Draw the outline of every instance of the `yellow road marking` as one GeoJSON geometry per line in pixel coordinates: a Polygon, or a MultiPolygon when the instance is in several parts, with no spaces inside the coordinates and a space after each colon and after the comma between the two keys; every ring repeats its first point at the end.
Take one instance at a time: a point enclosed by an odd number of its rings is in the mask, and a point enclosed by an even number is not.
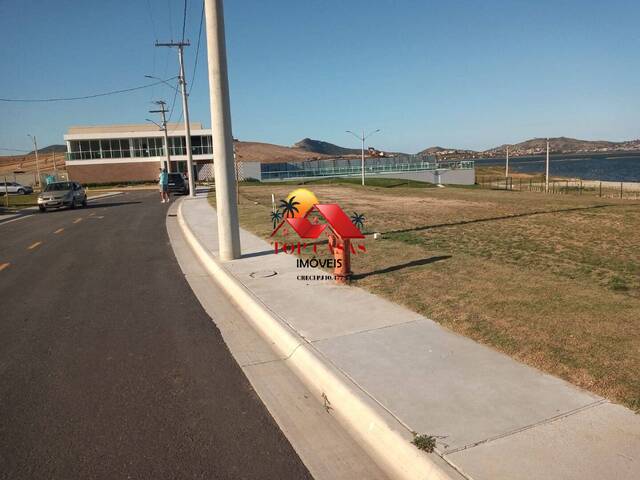
{"type": "Polygon", "coordinates": [[[54,230],[54,234],[58,234],[64,231],[64,228],[60,228],[55,231],[54,230]]]}
{"type": "Polygon", "coordinates": [[[81,220],[82,222],[82,218],[77,218],[72,222],[75,224],[80,222],[81,220]]]}
{"type": "Polygon", "coordinates": [[[42,241],[38,241],[29,246],[28,249],[31,250],[37,247],[43,243],[42,241]]]}
{"type": "Polygon", "coordinates": [[[11,265],[9,264],[11,263],[1,263],[0,266],[0,271],[2,271],[11,265]]]}

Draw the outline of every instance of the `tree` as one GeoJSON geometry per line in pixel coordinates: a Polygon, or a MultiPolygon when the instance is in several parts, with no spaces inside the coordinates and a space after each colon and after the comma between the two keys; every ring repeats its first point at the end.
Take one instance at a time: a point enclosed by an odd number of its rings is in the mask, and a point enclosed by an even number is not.
{"type": "Polygon", "coordinates": [[[273,223],[273,227],[275,231],[275,229],[282,218],[282,214],[280,210],[281,209],[277,209],[272,212],[271,213],[271,219],[273,223]]]}
{"type": "Polygon", "coordinates": [[[280,200],[280,205],[286,218],[291,218],[295,217],[295,213],[299,212],[297,205],[300,205],[300,202],[295,201],[296,196],[292,196],[292,197],[286,200],[280,200]]]}
{"type": "Polygon", "coordinates": [[[357,212],[353,212],[353,215],[351,216],[351,220],[354,225],[355,226],[361,231],[364,225],[365,218],[364,214],[358,214],[357,212]]]}

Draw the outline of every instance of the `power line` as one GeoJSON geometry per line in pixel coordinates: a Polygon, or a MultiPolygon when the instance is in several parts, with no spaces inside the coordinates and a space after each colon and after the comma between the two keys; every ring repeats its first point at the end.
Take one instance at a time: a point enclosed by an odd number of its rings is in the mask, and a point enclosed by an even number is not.
{"type": "Polygon", "coordinates": [[[182,40],[184,43],[185,35],[186,24],[187,12],[187,0],[184,0],[183,18],[182,31],[182,40]]]}
{"type": "Polygon", "coordinates": [[[173,115],[175,104],[177,96],[178,90],[177,85],[176,88],[174,90],[174,96],[172,101],[170,110],[169,119],[170,122],[173,115]]]}
{"type": "Polygon", "coordinates": [[[196,77],[195,76],[198,63],[199,54],[202,34],[203,21],[204,17],[204,0],[202,6],[199,31],[198,38],[197,46],[195,55],[195,59],[192,77],[192,82],[189,89],[189,95],[190,95],[194,85],[196,77]]]}
{"type": "Polygon", "coordinates": [[[65,101],[70,101],[90,99],[100,97],[124,93],[152,87],[173,79],[178,77],[172,77],[170,78],[153,83],[136,87],[89,95],[74,97],[64,97],[41,99],[16,99],[0,98],[0,102],[10,102],[35,103],[65,101]]]}
{"type": "Polygon", "coordinates": [[[20,152],[29,153],[31,152],[27,150],[10,148],[0,147],[0,150],[5,151],[11,151],[20,152]]]}
{"type": "Polygon", "coordinates": [[[169,0],[167,0],[167,4],[169,12],[169,16],[170,30],[171,36],[173,39],[173,27],[172,16],[171,1],[169,0]]]}
{"type": "Polygon", "coordinates": [[[153,11],[150,0],[147,0],[148,11],[155,39],[157,39],[158,38],[157,33],[155,22],[153,16],[153,11]]]}

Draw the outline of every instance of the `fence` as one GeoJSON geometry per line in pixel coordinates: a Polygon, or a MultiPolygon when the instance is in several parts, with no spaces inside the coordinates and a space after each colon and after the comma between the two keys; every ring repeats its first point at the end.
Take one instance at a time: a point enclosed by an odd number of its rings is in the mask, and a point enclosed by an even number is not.
{"type": "MultiPolygon", "coordinates": [[[[260,180],[283,180],[299,178],[328,177],[357,176],[361,174],[362,168],[361,159],[324,159],[322,160],[309,160],[295,163],[291,162],[275,163],[271,164],[261,163],[260,180]]],[[[428,157],[422,157],[405,155],[385,158],[366,158],[365,163],[365,173],[370,174],[413,172],[424,171],[435,171],[441,169],[452,170],[463,169],[474,170],[474,161],[447,161],[441,162],[429,161],[428,157]]]]}
{"type": "MultiPolygon", "coordinates": [[[[592,180],[573,179],[559,180],[549,180],[548,194],[561,194],[588,195],[606,198],[640,199],[640,183],[634,182],[616,182],[592,180]]],[[[501,177],[479,176],[476,183],[482,188],[497,190],[534,192],[546,193],[546,188],[544,177],[515,178],[511,177],[501,177]]]]}

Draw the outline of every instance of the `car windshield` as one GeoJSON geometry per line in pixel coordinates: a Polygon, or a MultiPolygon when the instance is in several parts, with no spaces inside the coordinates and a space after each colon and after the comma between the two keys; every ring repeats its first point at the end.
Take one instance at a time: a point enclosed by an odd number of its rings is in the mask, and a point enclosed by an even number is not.
{"type": "Polygon", "coordinates": [[[71,190],[72,188],[72,183],[70,182],[55,182],[57,183],[52,183],[47,185],[44,191],[48,192],[51,191],[60,191],[71,190]]]}
{"type": "Polygon", "coordinates": [[[169,180],[174,181],[178,180],[182,180],[183,178],[181,173],[170,173],[169,176],[169,180]]]}

